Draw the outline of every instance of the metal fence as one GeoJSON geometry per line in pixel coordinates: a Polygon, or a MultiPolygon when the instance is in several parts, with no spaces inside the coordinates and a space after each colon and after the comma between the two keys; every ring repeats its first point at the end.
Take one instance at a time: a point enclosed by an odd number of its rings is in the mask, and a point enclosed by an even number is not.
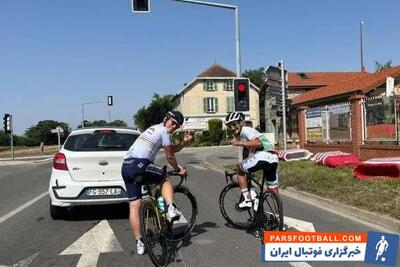
{"type": "Polygon", "coordinates": [[[393,96],[388,97],[384,96],[379,96],[375,97],[366,98],[362,103],[363,113],[363,143],[374,142],[389,142],[398,143],[399,139],[398,123],[400,118],[398,117],[399,112],[398,107],[399,99],[397,99],[393,96]]]}
{"type": "Polygon", "coordinates": [[[327,105],[318,107],[310,108],[306,113],[306,130],[307,132],[306,137],[308,142],[323,142],[327,143],[332,142],[346,142],[351,141],[351,123],[350,102],[343,102],[332,105],[327,105]]]}

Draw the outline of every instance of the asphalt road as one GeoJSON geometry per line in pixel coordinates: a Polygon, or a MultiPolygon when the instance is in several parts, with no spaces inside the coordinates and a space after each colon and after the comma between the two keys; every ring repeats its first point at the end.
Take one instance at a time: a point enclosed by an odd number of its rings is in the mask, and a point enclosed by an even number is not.
{"type": "MultiPolygon", "coordinates": [[[[127,205],[99,206],[82,207],[72,209],[68,220],[52,221],[48,210],[49,198],[46,193],[51,170],[51,163],[0,166],[0,266],[79,266],[85,258],[89,262],[86,266],[94,266],[89,263],[98,261],[96,266],[153,266],[147,255],[141,256],[136,254],[135,245],[128,223],[128,212],[127,205]],[[104,236],[111,245],[105,246],[101,253],[96,253],[88,249],[80,252],[78,248],[92,248],[96,242],[104,236]]],[[[187,241],[176,244],[174,261],[168,266],[265,266],[266,263],[261,262],[261,250],[260,241],[251,234],[228,227],[219,211],[218,202],[219,193],[226,183],[222,174],[206,165],[203,160],[221,163],[230,163],[237,155],[237,151],[231,148],[187,149],[179,153],[178,158],[182,165],[188,168],[190,175],[186,184],[197,198],[199,209],[197,224],[191,236],[187,241]]],[[[315,231],[366,232],[375,229],[290,198],[283,198],[285,216],[314,223],[315,231]]],[[[366,266],[362,263],[335,263],[309,262],[307,263],[269,263],[268,266],[366,266]]]]}

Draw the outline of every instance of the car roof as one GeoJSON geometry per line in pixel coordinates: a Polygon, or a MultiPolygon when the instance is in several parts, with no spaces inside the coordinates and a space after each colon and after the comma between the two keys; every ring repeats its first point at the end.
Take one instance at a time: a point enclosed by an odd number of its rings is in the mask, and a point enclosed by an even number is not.
{"type": "Polygon", "coordinates": [[[87,127],[79,129],[73,130],[70,134],[70,135],[83,134],[92,133],[97,130],[114,130],[119,133],[134,133],[140,135],[140,130],[139,132],[136,128],[122,127],[111,127],[103,126],[99,126],[97,127],[87,127]]]}

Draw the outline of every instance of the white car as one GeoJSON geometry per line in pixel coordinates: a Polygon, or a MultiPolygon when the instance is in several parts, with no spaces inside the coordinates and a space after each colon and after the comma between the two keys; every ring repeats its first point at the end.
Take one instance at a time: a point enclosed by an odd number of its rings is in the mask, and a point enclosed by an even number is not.
{"type": "Polygon", "coordinates": [[[124,154],[126,153],[139,135],[139,131],[127,128],[86,128],[72,131],[65,142],[61,150],[54,157],[52,170],[49,187],[50,203],[50,214],[53,219],[59,219],[65,217],[67,208],[72,206],[85,205],[110,204],[124,202],[128,200],[124,182],[121,173],[121,168],[124,154]]]}

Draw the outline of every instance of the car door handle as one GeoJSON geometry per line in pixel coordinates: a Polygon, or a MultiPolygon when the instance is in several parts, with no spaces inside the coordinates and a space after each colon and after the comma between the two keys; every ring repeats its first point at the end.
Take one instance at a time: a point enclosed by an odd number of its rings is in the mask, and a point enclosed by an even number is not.
{"type": "Polygon", "coordinates": [[[100,160],[99,165],[104,166],[108,165],[108,162],[106,161],[101,161],[100,160]]]}

